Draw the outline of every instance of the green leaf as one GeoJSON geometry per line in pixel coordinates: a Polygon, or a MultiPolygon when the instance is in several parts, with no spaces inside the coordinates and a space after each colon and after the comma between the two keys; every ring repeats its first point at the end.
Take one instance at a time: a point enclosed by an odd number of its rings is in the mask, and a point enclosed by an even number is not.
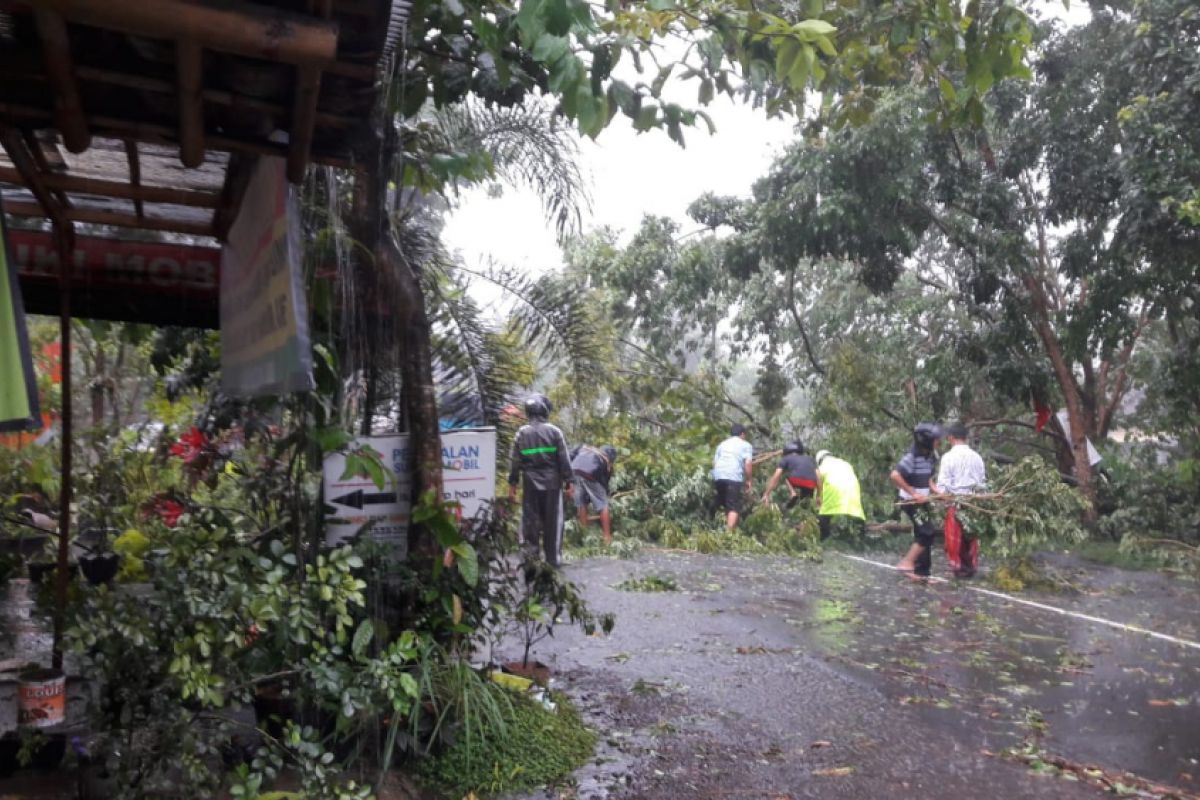
{"type": "Polygon", "coordinates": [[[655,127],[658,123],[658,107],[653,104],[647,104],[641,106],[634,119],[634,128],[638,131],[646,131],[655,127]]]}
{"type": "Polygon", "coordinates": [[[558,36],[547,33],[537,39],[531,52],[533,58],[544,63],[551,64],[569,52],[569,40],[564,36],[558,36]]]}
{"type": "Polygon", "coordinates": [[[364,619],[358,627],[353,637],[351,645],[351,651],[357,657],[363,657],[374,635],[374,627],[370,619],[364,619]]]}
{"type": "Polygon", "coordinates": [[[837,32],[837,28],[824,20],[816,19],[807,19],[793,25],[792,30],[802,41],[813,41],[818,37],[827,37],[837,32]]]}
{"type": "Polygon", "coordinates": [[[464,580],[469,586],[474,587],[478,583],[479,575],[478,557],[474,547],[467,542],[463,542],[451,549],[457,554],[457,566],[464,580]]]}
{"type": "Polygon", "coordinates": [[[956,92],[952,83],[944,75],[939,78],[939,88],[942,95],[948,103],[953,104],[956,99],[956,92]]]}
{"type": "Polygon", "coordinates": [[[664,11],[672,9],[676,7],[675,0],[649,0],[646,5],[647,8],[652,11],[664,11]]]}
{"type": "Polygon", "coordinates": [[[786,80],[792,71],[800,54],[800,43],[795,39],[789,38],[782,41],[778,46],[776,54],[775,71],[777,80],[782,81],[786,80]]]}

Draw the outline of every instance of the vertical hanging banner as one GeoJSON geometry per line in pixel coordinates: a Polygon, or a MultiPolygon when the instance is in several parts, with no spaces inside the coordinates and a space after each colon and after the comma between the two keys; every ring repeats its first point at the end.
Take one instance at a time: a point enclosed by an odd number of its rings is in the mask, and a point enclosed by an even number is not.
{"type": "Polygon", "coordinates": [[[220,294],[220,329],[222,360],[222,389],[231,396],[248,397],[314,389],[307,315],[301,267],[300,220],[295,192],[286,179],[284,159],[276,157],[262,157],[256,165],[221,257],[220,294]]]}
{"type": "Polygon", "coordinates": [[[7,230],[0,213],[0,431],[34,430],[41,427],[36,381],[33,369],[23,305],[16,266],[9,254],[7,230]]]}

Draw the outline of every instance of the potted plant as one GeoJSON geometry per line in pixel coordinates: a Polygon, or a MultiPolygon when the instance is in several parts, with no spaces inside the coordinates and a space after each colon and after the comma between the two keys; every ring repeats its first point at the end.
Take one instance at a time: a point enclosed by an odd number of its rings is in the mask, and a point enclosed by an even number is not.
{"type": "Polygon", "coordinates": [[[526,555],[522,563],[524,578],[524,589],[513,610],[513,621],[523,646],[523,660],[503,663],[504,670],[531,679],[544,686],[548,684],[551,668],[539,661],[529,661],[533,645],[553,634],[555,624],[564,613],[569,624],[577,625],[589,636],[599,626],[606,634],[612,630],[615,619],[611,613],[594,616],[572,582],[564,579],[559,571],[534,556],[526,555]]]}
{"type": "Polygon", "coordinates": [[[121,563],[121,556],[111,548],[110,536],[120,532],[107,528],[91,528],[84,531],[75,539],[75,543],[87,553],[78,559],[79,569],[91,585],[96,586],[111,582],[116,575],[121,563]]]}

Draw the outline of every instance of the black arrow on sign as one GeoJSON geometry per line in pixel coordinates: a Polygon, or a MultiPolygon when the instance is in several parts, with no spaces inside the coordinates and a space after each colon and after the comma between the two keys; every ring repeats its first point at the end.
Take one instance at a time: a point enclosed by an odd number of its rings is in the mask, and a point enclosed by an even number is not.
{"type": "Polygon", "coordinates": [[[333,498],[331,502],[361,510],[365,505],[388,504],[393,504],[397,502],[397,498],[395,492],[381,493],[365,493],[361,490],[356,490],[341,496],[333,498]]]}

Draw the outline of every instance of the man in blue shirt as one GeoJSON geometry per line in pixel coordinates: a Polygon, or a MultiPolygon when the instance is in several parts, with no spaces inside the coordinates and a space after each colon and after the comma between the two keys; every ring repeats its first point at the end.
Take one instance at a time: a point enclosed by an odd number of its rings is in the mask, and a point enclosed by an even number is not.
{"type": "Polygon", "coordinates": [[[747,440],[746,429],[742,424],[734,424],[731,429],[731,436],[722,442],[715,450],[712,473],[718,506],[726,512],[726,523],[728,531],[735,529],[739,519],[743,493],[751,490],[753,447],[747,440]]]}

